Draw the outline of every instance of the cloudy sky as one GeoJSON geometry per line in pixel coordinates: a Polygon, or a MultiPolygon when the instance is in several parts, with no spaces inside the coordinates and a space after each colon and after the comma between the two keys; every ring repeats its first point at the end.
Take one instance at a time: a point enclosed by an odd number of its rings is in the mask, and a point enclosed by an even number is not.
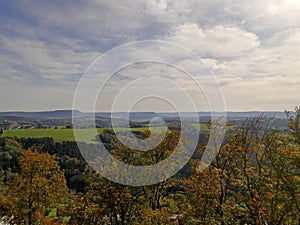
{"type": "MultiPolygon", "coordinates": [[[[75,91],[84,72],[96,59],[112,49],[130,42],[149,40],[159,40],[178,44],[197,54],[215,77],[224,97],[227,110],[235,111],[258,110],[291,110],[299,103],[300,91],[300,0],[183,0],[179,1],[169,0],[133,0],[123,1],[119,0],[63,1],[12,1],[0,1],[0,111],[22,110],[27,111],[63,109],[71,109],[75,91]]],[[[169,78],[186,89],[192,88],[186,76],[181,71],[182,67],[193,68],[198,61],[190,57],[184,58],[174,49],[160,48],[160,51],[155,51],[162,59],[176,56],[178,60],[175,66],[156,63],[134,64],[119,71],[109,84],[105,85],[106,92],[99,101],[99,111],[109,111],[109,101],[113,101],[111,93],[124,87],[124,80],[130,83],[144,74],[169,78]]],[[[121,60],[122,56],[128,60],[147,59],[152,60],[149,49],[135,49],[112,60],[121,60]]],[[[153,88],[155,94],[164,89],[169,93],[177,92],[175,86],[171,87],[165,79],[163,82],[147,80],[149,86],[153,88]]],[[[152,106],[159,111],[155,102],[148,100],[146,109],[150,111],[152,106]]],[[[143,94],[143,90],[148,94],[149,90],[134,87],[137,96],[143,94]]],[[[205,94],[198,96],[199,102],[206,98],[205,94]]],[[[202,76],[201,71],[194,71],[194,76],[202,76]]],[[[104,79],[99,71],[98,82],[104,79]]],[[[198,101],[195,93],[193,100],[198,101]]]]}

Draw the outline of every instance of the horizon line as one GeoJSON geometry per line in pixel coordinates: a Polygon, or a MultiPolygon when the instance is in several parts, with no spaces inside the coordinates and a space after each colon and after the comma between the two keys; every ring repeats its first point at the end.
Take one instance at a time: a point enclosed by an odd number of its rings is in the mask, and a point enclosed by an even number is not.
{"type": "MultiPolygon", "coordinates": [[[[181,112],[173,111],[140,111],[136,112],[132,111],[133,112],[123,111],[113,111],[115,112],[109,111],[100,111],[90,112],[82,111],[74,109],[55,109],[51,110],[35,110],[37,111],[31,110],[8,110],[4,111],[0,110],[0,113],[41,113],[52,112],[56,112],[71,111],[69,112],[77,111],[81,113],[196,113],[193,111],[179,111],[181,112]]],[[[218,113],[241,113],[260,112],[266,112],[270,113],[275,112],[279,112],[283,113],[286,111],[284,110],[264,110],[255,109],[251,110],[236,110],[216,111],[197,111],[197,113],[209,113],[213,112],[218,113]]]]}

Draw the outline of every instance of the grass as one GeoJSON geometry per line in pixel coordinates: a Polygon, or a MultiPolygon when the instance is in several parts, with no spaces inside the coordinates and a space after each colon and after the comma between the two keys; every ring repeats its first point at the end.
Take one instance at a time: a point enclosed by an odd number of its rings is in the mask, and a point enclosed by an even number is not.
{"type": "MultiPolygon", "coordinates": [[[[66,141],[74,141],[75,139],[74,134],[72,129],[58,128],[59,129],[49,128],[43,128],[39,129],[30,129],[8,130],[4,130],[3,136],[5,137],[34,138],[52,137],[55,141],[59,142],[66,141]]],[[[95,130],[93,129],[77,129],[75,133],[79,134],[80,138],[78,141],[81,141],[89,143],[94,143],[95,141],[95,136],[102,133],[104,129],[112,129],[110,128],[98,128],[96,134],[95,132],[92,136],[91,133],[95,130]]],[[[147,130],[146,126],[145,128],[134,128],[131,130],[136,131],[143,131],[147,130]]],[[[117,131],[127,130],[125,128],[116,128],[117,131]]]]}
{"type": "MultiPolygon", "coordinates": [[[[208,124],[193,124],[193,126],[198,127],[199,127],[201,132],[210,132],[210,128],[209,128],[208,124]]],[[[232,125],[227,125],[226,128],[227,132],[228,131],[232,129],[235,129],[236,127],[232,125]]]]}
{"type": "MultiPolygon", "coordinates": [[[[8,130],[4,130],[3,136],[6,137],[17,137],[22,138],[20,137],[29,138],[35,138],[52,137],[56,142],[69,141],[75,141],[75,139],[74,134],[72,129],[66,129],[63,127],[59,127],[56,129],[52,128],[30,129],[8,130]]],[[[111,128],[98,128],[96,133],[94,133],[94,129],[77,129],[76,132],[80,137],[78,141],[80,141],[90,143],[95,143],[95,136],[102,133],[104,129],[113,129],[111,128]]],[[[194,124],[195,127],[199,127],[201,132],[209,132],[210,130],[207,124],[194,124]]],[[[144,132],[142,131],[148,130],[148,127],[143,127],[139,128],[132,128],[133,131],[139,131],[144,132]]],[[[124,131],[127,129],[125,128],[116,128],[117,131],[124,131]]],[[[227,130],[234,128],[233,126],[227,126],[227,130]]]]}
{"type": "Polygon", "coordinates": [[[207,124],[193,124],[193,126],[200,128],[200,132],[209,132],[210,130],[210,129],[207,124]]]}

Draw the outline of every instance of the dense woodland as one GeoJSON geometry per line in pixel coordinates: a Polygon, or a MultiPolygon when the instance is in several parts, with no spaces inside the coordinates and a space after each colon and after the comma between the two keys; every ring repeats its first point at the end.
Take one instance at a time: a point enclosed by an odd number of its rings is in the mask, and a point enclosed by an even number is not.
{"type": "MultiPolygon", "coordinates": [[[[228,134],[217,156],[209,167],[205,171],[200,171],[198,166],[202,154],[205,149],[208,136],[200,136],[199,145],[194,155],[187,165],[175,176],[155,185],[140,187],[126,186],[114,183],[102,177],[90,168],[82,157],[75,142],[55,142],[50,138],[35,139],[31,138],[0,138],[0,217],[10,224],[26,225],[45,224],[71,224],[86,225],[109,224],[196,224],[249,224],[258,225],[262,224],[275,225],[282,224],[291,225],[300,223],[300,108],[296,108],[294,113],[287,113],[288,119],[289,135],[280,135],[274,131],[271,118],[263,116],[247,120],[244,124],[228,134]]],[[[176,146],[180,145],[184,150],[187,140],[179,142],[180,130],[171,130],[166,136],[163,142],[154,149],[147,152],[137,152],[122,145],[111,130],[99,135],[108,150],[118,159],[134,165],[148,165],[157,163],[170,155],[176,146]]],[[[91,159],[96,145],[81,143],[91,148],[91,159]]],[[[146,132],[138,134],[140,138],[147,138],[150,134],[146,132]]]]}

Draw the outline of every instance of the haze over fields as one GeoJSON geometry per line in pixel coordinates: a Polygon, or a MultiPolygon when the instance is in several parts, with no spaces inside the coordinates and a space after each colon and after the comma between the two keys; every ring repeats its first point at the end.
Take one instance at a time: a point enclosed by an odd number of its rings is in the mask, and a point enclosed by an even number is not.
{"type": "MultiPolygon", "coordinates": [[[[35,111],[61,109],[71,109],[75,90],[78,83],[84,72],[94,60],[115,47],[130,42],[146,40],[161,40],[182,45],[198,55],[215,75],[224,96],[226,109],[230,111],[250,111],[254,110],[275,111],[291,110],[299,104],[300,70],[300,2],[296,0],[261,0],[223,1],[192,0],[176,1],[169,0],[149,1],[132,0],[128,1],[79,1],[75,3],[70,1],[13,1],[0,1],[0,93],[1,111],[35,111]]],[[[167,77],[171,74],[173,81],[191,91],[189,84],[180,71],[172,66],[157,64],[134,64],[119,71],[112,81],[108,84],[96,111],[111,111],[110,104],[113,100],[112,93],[118,92],[128,80],[137,79],[145,74],[167,77]]],[[[149,85],[145,88],[135,88],[134,93],[137,97],[148,89],[156,93],[164,89],[180,100],[180,96],[174,88],[163,82],[158,85],[149,85]]],[[[166,57],[177,57],[177,65],[194,69],[196,61],[190,58],[183,59],[172,49],[162,51],[166,57]]],[[[154,111],[153,106],[166,111],[173,111],[154,99],[136,107],[135,111],[154,111]]],[[[198,112],[208,110],[205,93],[198,93],[194,99],[198,100],[198,112]]],[[[129,60],[138,54],[143,58],[148,57],[149,49],[133,49],[131,54],[123,55],[129,60]]],[[[209,83],[202,83],[203,87],[209,85],[209,83]]],[[[195,71],[196,77],[202,75],[195,71]]],[[[121,60],[121,55],[117,60],[121,60]]]]}

